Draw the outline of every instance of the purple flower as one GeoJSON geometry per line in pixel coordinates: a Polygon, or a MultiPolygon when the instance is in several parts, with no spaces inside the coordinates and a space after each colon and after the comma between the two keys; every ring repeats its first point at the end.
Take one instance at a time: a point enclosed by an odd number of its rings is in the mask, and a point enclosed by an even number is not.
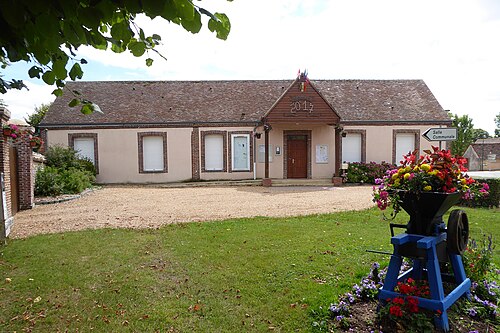
{"type": "Polygon", "coordinates": [[[468,311],[468,312],[471,317],[475,317],[477,314],[477,310],[476,312],[475,308],[470,308],[468,311]]]}
{"type": "Polygon", "coordinates": [[[340,322],[341,321],[345,318],[343,317],[345,316],[339,315],[335,317],[336,320],[340,322]]]}

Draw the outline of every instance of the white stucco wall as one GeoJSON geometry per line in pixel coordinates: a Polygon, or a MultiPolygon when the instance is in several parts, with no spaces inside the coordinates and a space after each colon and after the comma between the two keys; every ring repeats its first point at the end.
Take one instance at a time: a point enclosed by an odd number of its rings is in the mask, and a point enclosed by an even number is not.
{"type": "Polygon", "coordinates": [[[47,134],[48,146],[57,145],[68,146],[68,134],[73,133],[96,133],[98,140],[98,151],[99,173],[97,176],[97,183],[131,183],[168,182],[181,181],[191,179],[192,175],[191,170],[191,151],[190,147],[191,139],[191,128],[171,128],[167,129],[155,128],[146,128],[142,129],[105,129],[83,130],[49,130],[47,134]],[[167,143],[168,173],[139,173],[138,132],[167,132],[167,143]]]}

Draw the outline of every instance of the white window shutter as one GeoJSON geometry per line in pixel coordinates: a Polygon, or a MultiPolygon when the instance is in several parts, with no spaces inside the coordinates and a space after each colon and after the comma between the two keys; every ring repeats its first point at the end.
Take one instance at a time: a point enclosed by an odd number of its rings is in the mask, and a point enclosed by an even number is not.
{"type": "Polygon", "coordinates": [[[362,139],[360,133],[355,133],[349,134],[349,132],[346,136],[342,138],[342,161],[347,163],[358,162],[362,161],[361,151],[362,139]]]}
{"type": "Polygon", "coordinates": [[[205,152],[205,170],[215,171],[218,170],[223,170],[223,136],[219,134],[209,134],[204,137],[205,148],[204,146],[205,152]]]}
{"type": "Polygon", "coordinates": [[[143,139],[143,167],[145,171],[160,171],[164,170],[164,144],[162,136],[144,136],[143,139]]]}
{"type": "Polygon", "coordinates": [[[77,155],[82,158],[87,159],[93,163],[95,166],[94,144],[94,139],[92,138],[75,138],[74,141],[74,150],[77,151],[77,155]]]}
{"type": "Polygon", "coordinates": [[[403,158],[403,156],[408,154],[409,152],[413,152],[415,149],[415,134],[409,133],[399,133],[401,134],[396,134],[396,150],[395,148],[396,153],[395,160],[396,164],[400,164],[399,163],[403,158]]]}

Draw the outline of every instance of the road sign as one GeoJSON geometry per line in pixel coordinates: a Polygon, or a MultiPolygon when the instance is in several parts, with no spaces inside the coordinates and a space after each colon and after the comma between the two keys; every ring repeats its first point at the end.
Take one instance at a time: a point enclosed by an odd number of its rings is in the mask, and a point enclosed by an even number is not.
{"type": "Polygon", "coordinates": [[[450,127],[446,128],[430,128],[425,132],[421,135],[429,141],[453,141],[457,139],[457,128],[453,128],[450,127]]]}

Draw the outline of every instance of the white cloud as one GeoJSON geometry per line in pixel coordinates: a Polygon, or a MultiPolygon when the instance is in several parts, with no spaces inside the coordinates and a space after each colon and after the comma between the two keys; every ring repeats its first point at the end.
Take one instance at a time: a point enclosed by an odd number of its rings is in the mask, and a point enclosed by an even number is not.
{"type": "Polygon", "coordinates": [[[35,107],[52,102],[56,97],[50,94],[55,88],[40,83],[38,84],[26,81],[25,82],[29,90],[25,89],[19,90],[10,90],[5,94],[0,96],[4,100],[8,110],[11,112],[11,119],[23,119],[34,112],[35,107]]]}

